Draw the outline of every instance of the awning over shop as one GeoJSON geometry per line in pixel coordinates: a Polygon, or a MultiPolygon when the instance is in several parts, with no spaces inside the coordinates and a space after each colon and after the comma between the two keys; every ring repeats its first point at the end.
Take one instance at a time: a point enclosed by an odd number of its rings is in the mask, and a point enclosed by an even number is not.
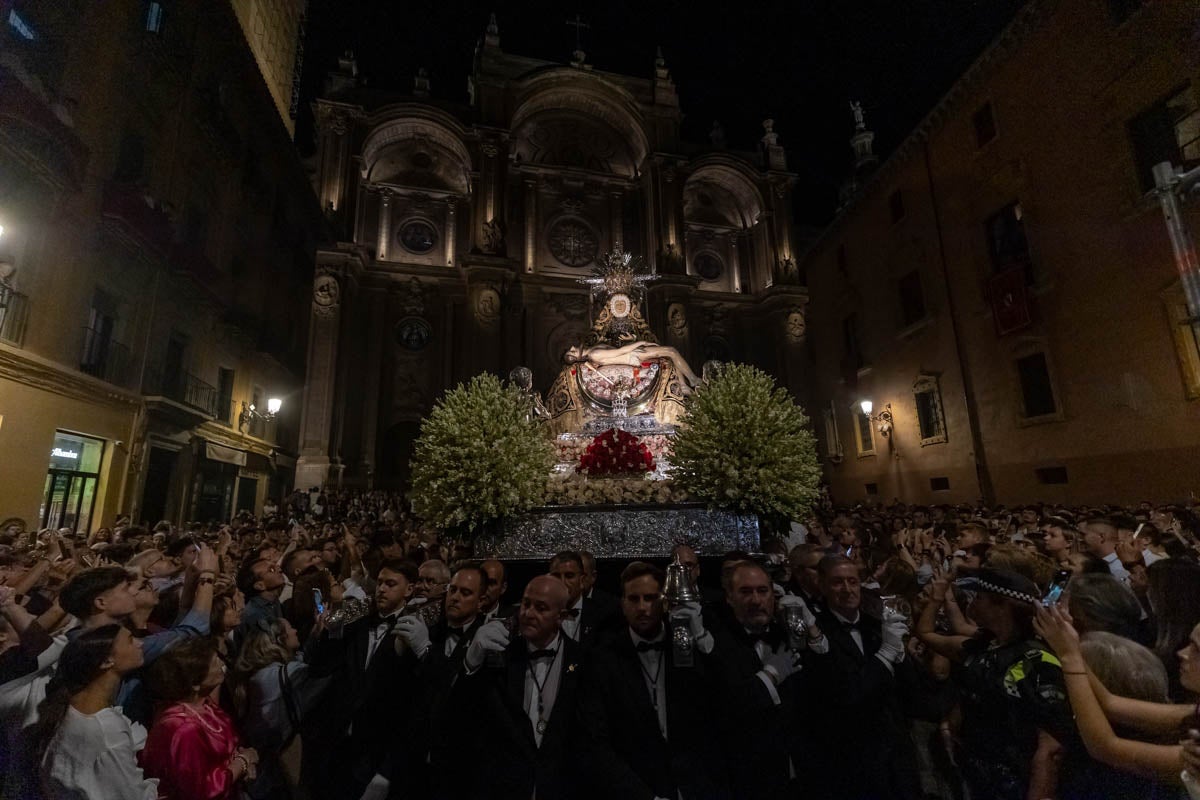
{"type": "Polygon", "coordinates": [[[248,453],[245,451],[217,444],[210,441],[205,441],[205,454],[208,459],[244,467],[247,466],[247,459],[248,453]]]}

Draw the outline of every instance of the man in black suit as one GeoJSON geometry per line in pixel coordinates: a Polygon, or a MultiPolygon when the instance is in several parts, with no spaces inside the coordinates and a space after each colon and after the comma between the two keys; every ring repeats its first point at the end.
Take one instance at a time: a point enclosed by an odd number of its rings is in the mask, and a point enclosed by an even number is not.
{"type": "Polygon", "coordinates": [[[786,588],[789,593],[801,599],[813,614],[819,613],[822,606],[819,576],[817,569],[819,563],[827,552],[818,544],[808,543],[795,546],[788,554],[789,578],[786,588]]]}
{"type": "Polygon", "coordinates": [[[598,575],[597,562],[593,554],[585,549],[578,552],[582,558],[583,574],[583,595],[585,603],[590,600],[595,601],[609,610],[609,615],[620,612],[620,599],[605,590],[596,587],[598,575]]]}
{"type": "Polygon", "coordinates": [[[663,570],[647,562],[633,562],[623,571],[621,607],[626,625],[604,638],[593,653],[594,661],[584,688],[581,711],[584,740],[582,759],[595,798],[646,800],[684,797],[711,800],[728,797],[721,754],[712,723],[716,718],[715,688],[705,662],[714,645],[712,634],[704,629],[698,602],[680,608],[671,623],[688,626],[698,652],[692,667],[677,666],[673,658],[672,629],[664,623],[663,570]]]}
{"type": "Polygon", "coordinates": [[[470,713],[455,702],[462,697],[452,693],[453,685],[460,676],[465,655],[475,634],[483,622],[480,607],[488,582],[488,575],[480,566],[460,566],[451,579],[445,595],[445,619],[430,630],[431,648],[424,669],[425,698],[428,705],[428,731],[422,742],[428,767],[428,796],[443,798],[469,797],[468,782],[463,782],[461,773],[462,763],[461,735],[454,726],[470,713]]]}
{"type": "Polygon", "coordinates": [[[584,597],[584,558],[576,551],[563,551],[555,555],[550,561],[549,574],[559,579],[568,590],[569,598],[562,624],[562,630],[564,635],[588,647],[592,646],[600,635],[619,626],[620,622],[620,608],[615,602],[584,597]]]}
{"type": "Polygon", "coordinates": [[[896,616],[881,620],[861,612],[861,589],[857,565],[842,555],[826,555],[817,567],[825,608],[816,618],[829,641],[830,651],[826,657],[812,660],[808,676],[809,742],[813,761],[823,766],[810,774],[823,796],[840,800],[903,800],[920,796],[915,756],[898,695],[913,683],[914,676],[904,659],[907,628],[902,617],[896,616]]]}
{"type": "Polygon", "coordinates": [[[464,656],[464,675],[454,689],[461,707],[473,710],[463,723],[475,729],[483,743],[477,777],[487,785],[478,787],[473,796],[498,800],[528,800],[536,794],[537,800],[577,800],[583,792],[576,775],[576,757],[570,748],[576,735],[578,692],[584,665],[581,646],[561,633],[560,627],[570,596],[562,581],[546,575],[533,578],[525,589],[519,614],[519,636],[510,638],[505,622],[497,619],[481,627],[464,656]]]}
{"type": "Polygon", "coordinates": [[[488,578],[487,588],[480,605],[480,613],[485,623],[498,617],[504,619],[516,615],[516,605],[504,603],[504,598],[508,588],[506,577],[506,569],[504,563],[497,559],[486,559],[480,565],[488,578]]]}
{"type": "Polygon", "coordinates": [[[314,795],[332,800],[384,800],[400,788],[394,784],[412,774],[420,765],[411,735],[420,728],[420,663],[430,647],[429,632],[419,618],[398,615],[411,594],[417,575],[416,566],[406,561],[385,561],[379,570],[373,613],[337,629],[315,630],[308,656],[313,676],[333,676],[333,683],[306,731],[304,752],[307,781],[315,788],[314,795]]]}
{"type": "MultiPolygon", "coordinates": [[[[721,733],[733,796],[742,800],[771,800],[795,797],[798,749],[795,725],[798,720],[797,679],[791,677],[799,670],[798,656],[789,649],[784,633],[774,621],[775,601],[771,578],[757,562],[745,560],[729,566],[727,592],[730,621],[715,631],[716,643],[710,660],[720,690],[721,733]]],[[[809,631],[816,638],[820,631],[809,631]]]]}

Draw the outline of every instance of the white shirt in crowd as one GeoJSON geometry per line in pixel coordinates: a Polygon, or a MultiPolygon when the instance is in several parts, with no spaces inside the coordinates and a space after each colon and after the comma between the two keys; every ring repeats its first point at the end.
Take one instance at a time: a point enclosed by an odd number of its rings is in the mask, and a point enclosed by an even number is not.
{"type": "MultiPolygon", "coordinates": [[[[531,668],[526,668],[524,692],[524,708],[534,731],[535,743],[540,747],[545,731],[538,732],[539,712],[538,698],[540,693],[542,704],[541,719],[548,722],[551,717],[559,686],[563,659],[563,644],[561,635],[556,635],[554,639],[543,649],[553,651],[553,656],[530,659],[531,668]]],[[[530,654],[538,649],[526,644],[530,654]]]]}
{"type": "Polygon", "coordinates": [[[89,800],[94,797],[109,800],[156,800],[158,780],[145,778],[136,760],[136,754],[144,747],[147,735],[145,728],[125,717],[120,707],[108,707],[92,715],[84,714],[69,706],[63,722],[42,758],[41,767],[48,800],[89,800]]]}
{"type": "Polygon", "coordinates": [[[582,615],[583,603],[583,597],[581,596],[572,607],[578,613],[573,617],[568,617],[563,620],[561,624],[562,633],[575,641],[579,641],[580,628],[582,615]]]}

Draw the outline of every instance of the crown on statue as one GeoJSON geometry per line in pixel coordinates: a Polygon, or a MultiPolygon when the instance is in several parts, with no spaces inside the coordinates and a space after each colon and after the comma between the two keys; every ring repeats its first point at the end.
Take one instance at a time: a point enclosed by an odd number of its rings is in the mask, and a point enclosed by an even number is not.
{"type": "Polygon", "coordinates": [[[656,277],[652,270],[648,270],[643,259],[623,250],[613,250],[603,255],[593,268],[592,277],[580,279],[580,282],[591,286],[593,292],[600,288],[605,295],[625,294],[633,296],[641,293],[643,284],[656,277]]]}

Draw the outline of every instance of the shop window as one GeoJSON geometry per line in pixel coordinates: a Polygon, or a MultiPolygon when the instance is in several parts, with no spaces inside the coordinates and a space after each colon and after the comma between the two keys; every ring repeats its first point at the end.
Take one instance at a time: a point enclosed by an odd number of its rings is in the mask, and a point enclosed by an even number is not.
{"type": "Polygon", "coordinates": [[[913,390],[922,446],[947,442],[943,407],[941,401],[939,381],[936,376],[923,375],[913,384],[913,390]]]}
{"type": "Polygon", "coordinates": [[[1146,192],[1154,188],[1153,168],[1157,163],[1166,162],[1186,169],[1200,165],[1200,114],[1192,88],[1185,86],[1132,119],[1127,125],[1141,189],[1146,192]]]}
{"type": "Polygon", "coordinates": [[[67,528],[79,532],[88,532],[93,514],[105,445],[103,439],[57,430],[49,456],[49,465],[40,514],[42,528],[67,528]]]}

